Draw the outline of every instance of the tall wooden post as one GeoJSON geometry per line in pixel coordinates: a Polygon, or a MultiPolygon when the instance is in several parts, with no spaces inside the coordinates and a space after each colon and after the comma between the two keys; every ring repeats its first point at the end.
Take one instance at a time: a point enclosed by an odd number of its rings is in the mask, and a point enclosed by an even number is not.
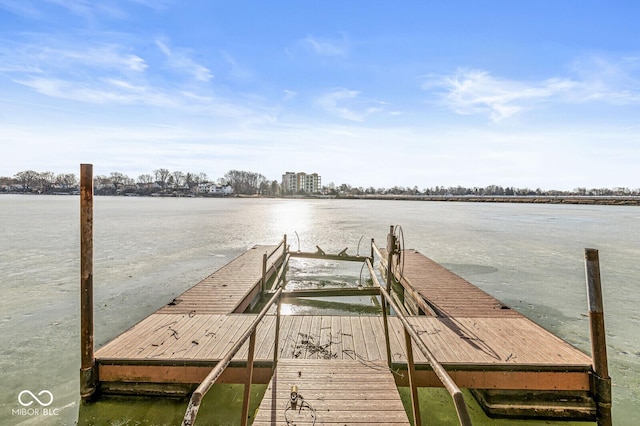
{"type": "Polygon", "coordinates": [[[81,164],[80,181],[80,222],[81,230],[80,234],[81,262],[81,292],[80,297],[81,349],[80,392],[83,401],[90,399],[95,392],[97,379],[94,356],[94,332],[93,309],[93,166],[89,164],[81,164]]]}
{"type": "Polygon", "coordinates": [[[612,425],[611,407],[612,403],[611,386],[611,379],[608,372],[608,368],[603,303],[600,274],[599,256],[597,249],[585,249],[585,261],[587,292],[589,311],[592,358],[594,373],[594,389],[597,413],[597,422],[599,426],[608,426],[612,425]]]}

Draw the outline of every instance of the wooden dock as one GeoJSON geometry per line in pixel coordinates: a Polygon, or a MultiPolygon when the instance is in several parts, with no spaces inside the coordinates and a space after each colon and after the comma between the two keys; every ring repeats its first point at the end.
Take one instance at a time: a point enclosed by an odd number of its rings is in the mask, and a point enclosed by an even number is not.
{"type": "MultiPolygon", "coordinates": [[[[476,397],[489,409],[511,393],[533,395],[557,395],[560,402],[552,404],[546,413],[592,420],[596,409],[593,398],[591,358],[458,276],[417,252],[405,250],[403,272],[396,277],[409,294],[420,295],[410,303],[420,308],[420,315],[408,316],[409,324],[459,387],[477,390],[476,397]]],[[[397,386],[408,386],[408,359],[405,329],[397,316],[388,317],[388,335],[391,360],[387,359],[385,324],[381,315],[310,316],[292,315],[282,316],[279,323],[277,367],[274,371],[274,343],[278,318],[274,307],[256,327],[252,383],[269,384],[253,425],[282,424],[291,386],[296,385],[308,404],[314,409],[318,424],[408,424],[408,418],[399,397],[397,386]]],[[[98,388],[101,393],[168,395],[186,395],[205,379],[259,315],[242,313],[263,290],[263,269],[267,281],[272,280],[277,268],[286,258],[285,245],[253,247],[95,352],[98,388]],[[268,263],[264,265],[265,253],[270,253],[268,263]]],[[[217,383],[244,383],[249,360],[249,342],[245,342],[218,379],[217,383]]],[[[427,358],[419,351],[414,351],[416,385],[423,387],[443,386],[427,358]]],[[[522,404],[511,404],[511,413],[528,415],[539,408],[523,400],[522,404]]],[[[295,424],[305,424],[302,418],[295,424]]]]}
{"type": "Polygon", "coordinates": [[[278,364],[253,422],[253,426],[284,425],[291,424],[306,425],[316,424],[321,425],[383,424],[388,425],[410,425],[408,418],[400,398],[393,375],[383,360],[366,364],[354,361],[315,359],[317,360],[283,359],[278,364]],[[301,410],[288,409],[290,401],[291,389],[294,385],[306,404],[301,410]]]}

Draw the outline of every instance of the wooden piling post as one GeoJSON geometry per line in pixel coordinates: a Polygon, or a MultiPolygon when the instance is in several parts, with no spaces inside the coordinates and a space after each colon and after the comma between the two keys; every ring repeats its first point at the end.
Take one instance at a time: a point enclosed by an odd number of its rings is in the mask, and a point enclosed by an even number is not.
{"type": "Polygon", "coordinates": [[[602,292],[600,274],[599,255],[597,249],[585,249],[585,264],[587,291],[589,312],[592,355],[592,360],[594,372],[594,390],[597,414],[597,422],[599,426],[608,426],[612,425],[611,407],[612,403],[611,388],[611,379],[608,372],[608,368],[602,292]]]}
{"type": "Polygon", "coordinates": [[[81,164],[80,181],[80,220],[81,230],[80,234],[81,262],[81,293],[80,298],[81,348],[80,393],[82,398],[85,402],[92,397],[96,389],[97,378],[94,355],[94,331],[93,308],[93,166],[89,164],[81,164]]]}

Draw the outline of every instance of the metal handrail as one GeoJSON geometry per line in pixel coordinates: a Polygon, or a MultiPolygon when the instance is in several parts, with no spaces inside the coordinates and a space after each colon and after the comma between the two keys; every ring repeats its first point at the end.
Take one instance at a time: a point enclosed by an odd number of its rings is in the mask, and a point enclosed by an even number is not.
{"type": "MultiPolygon", "coordinates": [[[[232,359],[248,339],[255,339],[256,328],[275,302],[279,302],[280,297],[284,289],[284,286],[279,285],[283,276],[283,272],[287,266],[289,257],[288,253],[279,271],[276,280],[277,289],[253,322],[240,338],[227,352],[224,356],[195,390],[191,397],[181,426],[190,426],[194,425],[201,402],[204,397],[231,362],[232,359]]],[[[278,334],[277,332],[275,346],[277,344],[278,334]]],[[[277,361],[276,354],[273,362],[277,361]]],[[[251,353],[249,358],[253,358],[251,353]]],[[[279,314],[277,320],[279,322],[279,314]]],[[[277,353],[277,346],[275,351],[277,353]]]]}
{"type": "Polygon", "coordinates": [[[453,399],[460,424],[464,426],[471,425],[471,422],[466,404],[465,405],[464,397],[461,391],[447,372],[420,338],[384,287],[380,283],[369,259],[367,259],[366,263],[373,281],[380,288],[380,292],[393,309],[403,325],[405,332],[405,337],[409,337],[416,342],[419,349],[427,359],[433,370],[441,382],[445,387],[453,399]]]}
{"type": "Polygon", "coordinates": [[[287,243],[286,233],[283,238],[277,246],[269,253],[268,252],[267,258],[269,258],[275,254],[280,248],[280,247],[284,245],[284,251],[286,254],[286,241],[287,243]]]}

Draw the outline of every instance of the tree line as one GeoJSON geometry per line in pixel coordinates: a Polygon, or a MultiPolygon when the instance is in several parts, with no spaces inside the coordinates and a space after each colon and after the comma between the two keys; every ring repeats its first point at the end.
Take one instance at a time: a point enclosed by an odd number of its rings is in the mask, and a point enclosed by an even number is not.
{"type": "MultiPolygon", "coordinates": [[[[280,195],[280,185],[278,181],[269,181],[266,177],[259,173],[235,170],[228,171],[223,177],[213,180],[209,179],[206,173],[202,172],[197,173],[177,171],[170,171],[165,168],[159,168],[150,173],[142,174],[135,179],[121,172],[112,172],[108,175],[98,175],[94,177],[94,192],[98,195],[123,195],[130,194],[145,195],[171,193],[181,194],[192,193],[197,193],[201,184],[212,184],[220,186],[231,185],[235,194],[248,195],[260,195],[275,196],[280,195]]],[[[0,191],[5,192],[32,193],[70,193],[79,191],[79,178],[74,174],[55,174],[49,171],[39,172],[32,170],[18,172],[13,177],[0,177],[0,191]]]]}
{"type": "MultiPolygon", "coordinates": [[[[286,195],[305,195],[304,193],[292,194],[284,194],[279,181],[268,179],[260,173],[240,170],[230,170],[221,177],[212,181],[204,172],[197,173],[177,171],[172,172],[165,168],[159,168],[150,173],[142,174],[135,179],[120,172],[112,172],[108,175],[99,175],[94,177],[94,190],[97,195],[120,195],[133,194],[140,195],[163,194],[196,194],[200,184],[230,185],[233,189],[234,194],[243,195],[281,196],[286,195]]],[[[331,196],[401,195],[408,196],[590,196],[640,196],[640,188],[632,190],[626,187],[610,188],[591,188],[581,187],[568,191],[507,187],[491,185],[485,187],[441,186],[420,188],[416,186],[411,187],[395,186],[389,188],[355,187],[345,183],[338,185],[331,183],[322,188],[321,194],[331,196]]],[[[41,172],[28,170],[17,173],[11,177],[0,177],[0,192],[37,193],[71,193],[78,190],[79,180],[75,174],[55,174],[49,171],[41,172]]]]}

